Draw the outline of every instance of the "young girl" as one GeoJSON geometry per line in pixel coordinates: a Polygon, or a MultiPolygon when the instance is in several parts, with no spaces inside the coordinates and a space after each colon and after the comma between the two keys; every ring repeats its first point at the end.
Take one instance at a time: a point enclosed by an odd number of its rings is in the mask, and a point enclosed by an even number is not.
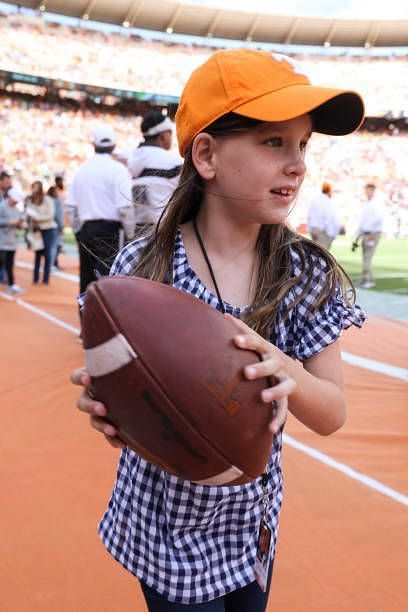
{"type": "Polygon", "coordinates": [[[345,421],[345,412],[340,351],[337,340],[342,330],[353,324],[360,326],[365,317],[346,295],[349,279],[327,251],[290,230],[285,223],[305,175],[305,154],[312,131],[341,135],[357,129],[363,118],[363,104],[358,94],[312,86],[300,67],[285,56],[250,50],[218,51],[192,74],[182,94],[176,120],[179,149],[185,160],[180,181],[154,233],[132,242],[118,255],[111,274],[132,274],[171,284],[202,299],[237,322],[236,346],[257,351],[264,359],[244,369],[247,379],[277,375],[279,384],[262,392],[263,402],[277,402],[278,408],[270,426],[276,434],[265,474],[248,485],[215,487],[201,486],[163,472],[125,447],[112,426],[105,421],[106,407],[89,397],[90,377],[82,368],[73,372],[72,381],[85,387],[77,405],[91,416],[91,425],[122,451],[115,488],[99,529],[106,548],[125,568],[139,578],[150,611],[170,611],[257,612],[266,609],[282,499],[280,457],[286,408],[307,427],[324,436],[336,431],[345,421]]]}

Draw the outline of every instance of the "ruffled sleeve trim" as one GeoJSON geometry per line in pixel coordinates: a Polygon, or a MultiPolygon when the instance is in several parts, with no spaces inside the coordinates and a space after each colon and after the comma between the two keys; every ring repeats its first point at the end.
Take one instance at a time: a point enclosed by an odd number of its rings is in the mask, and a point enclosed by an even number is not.
{"type": "Polygon", "coordinates": [[[361,328],[367,316],[358,305],[347,305],[338,287],[335,294],[331,297],[327,303],[314,313],[309,313],[300,331],[301,335],[295,349],[296,356],[300,361],[304,361],[316,354],[320,352],[326,347],[336,341],[340,336],[343,330],[349,329],[352,325],[361,328]]]}

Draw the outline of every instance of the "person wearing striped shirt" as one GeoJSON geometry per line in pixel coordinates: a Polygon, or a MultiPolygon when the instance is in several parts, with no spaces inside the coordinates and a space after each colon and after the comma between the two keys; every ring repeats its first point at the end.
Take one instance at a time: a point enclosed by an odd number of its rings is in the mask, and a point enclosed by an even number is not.
{"type": "Polygon", "coordinates": [[[153,111],[144,117],[141,128],[144,139],[133,152],[128,161],[128,167],[132,177],[132,192],[135,211],[135,219],[137,228],[156,224],[178,183],[183,160],[171,150],[174,125],[170,119],[159,111],[153,111]]]}

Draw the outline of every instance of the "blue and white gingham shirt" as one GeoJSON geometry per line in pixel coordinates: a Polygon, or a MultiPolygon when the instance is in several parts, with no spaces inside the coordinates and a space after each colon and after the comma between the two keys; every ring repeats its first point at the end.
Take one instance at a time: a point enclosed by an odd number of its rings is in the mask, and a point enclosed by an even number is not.
{"type": "MultiPolygon", "coordinates": [[[[246,485],[214,487],[198,485],[162,471],[127,448],[122,451],[116,481],[108,508],[99,525],[100,537],[111,555],[129,571],[170,601],[186,604],[205,602],[247,585],[254,580],[253,572],[258,531],[263,509],[263,488],[260,478],[246,485]]],[[[275,331],[275,345],[285,353],[303,362],[337,339],[342,330],[353,324],[360,327],[365,318],[359,307],[347,307],[338,291],[326,305],[312,315],[311,307],[321,290],[325,262],[316,256],[313,271],[315,281],[310,291],[291,313],[286,321],[277,323],[275,331]]],[[[215,308],[219,308],[217,297],[204,286],[189,265],[180,232],[177,233],[174,254],[173,285],[199,298],[215,308]]],[[[282,432],[276,435],[268,466],[269,524],[273,532],[272,555],[275,550],[282,496],[282,477],[280,463],[282,432]]],[[[129,274],[145,242],[140,239],[124,247],[114,263],[110,274],[129,274]]],[[[306,277],[284,297],[284,306],[293,301],[294,295],[302,291],[306,277]]],[[[292,250],[293,275],[300,273],[300,259],[292,250]]],[[[225,310],[238,318],[241,310],[224,302],[225,310]]]]}

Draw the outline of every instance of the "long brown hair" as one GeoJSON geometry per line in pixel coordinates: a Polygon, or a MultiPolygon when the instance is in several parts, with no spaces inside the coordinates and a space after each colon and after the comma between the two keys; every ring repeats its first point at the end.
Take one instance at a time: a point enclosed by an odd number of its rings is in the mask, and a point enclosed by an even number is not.
{"type": "Polygon", "coordinates": [[[40,205],[43,203],[44,197],[43,185],[41,181],[38,180],[33,182],[31,188],[32,188],[31,197],[30,195],[31,201],[35,204],[40,205]]]}
{"type": "MultiPolygon", "coordinates": [[[[313,259],[317,256],[323,258],[326,264],[323,288],[313,307],[314,311],[326,303],[338,284],[348,304],[355,300],[355,291],[351,279],[330,253],[314,242],[294,232],[284,224],[262,225],[255,245],[258,262],[258,272],[253,303],[244,315],[244,321],[264,337],[273,330],[278,317],[278,311],[283,299],[293,286],[297,285],[305,273],[307,278],[303,291],[295,297],[286,310],[281,313],[284,320],[308,292],[313,282],[313,259]],[[300,259],[302,272],[297,276],[293,276],[293,268],[291,254],[292,249],[296,251],[300,259]]],[[[168,203],[155,229],[148,237],[146,245],[132,272],[135,275],[170,284],[172,279],[174,245],[178,227],[195,217],[200,207],[204,190],[203,182],[192,162],[191,146],[186,152],[179,183],[168,203]]],[[[203,131],[215,137],[225,136],[232,132],[245,131],[259,124],[259,121],[230,113],[216,121],[203,131]]]]}

